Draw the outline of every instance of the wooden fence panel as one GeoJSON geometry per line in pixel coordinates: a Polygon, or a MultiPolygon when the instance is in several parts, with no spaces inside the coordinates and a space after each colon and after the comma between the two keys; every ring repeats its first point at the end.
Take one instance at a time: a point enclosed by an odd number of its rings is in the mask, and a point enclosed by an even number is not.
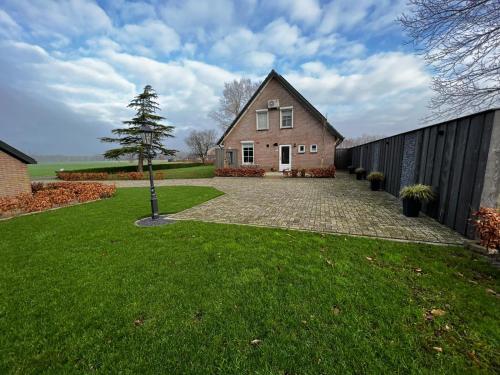
{"type": "Polygon", "coordinates": [[[463,234],[472,237],[473,231],[470,222],[471,212],[479,208],[483,186],[492,130],[496,115],[500,115],[500,111],[491,110],[389,137],[350,149],[350,163],[357,167],[364,167],[369,173],[375,169],[385,174],[384,189],[397,197],[403,183],[424,183],[432,186],[436,194],[436,200],[423,206],[423,211],[430,216],[463,234]]]}

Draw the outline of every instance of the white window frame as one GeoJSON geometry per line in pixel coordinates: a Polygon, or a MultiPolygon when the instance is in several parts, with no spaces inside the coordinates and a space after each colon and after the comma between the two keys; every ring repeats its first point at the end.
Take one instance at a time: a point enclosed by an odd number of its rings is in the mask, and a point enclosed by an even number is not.
{"type": "Polygon", "coordinates": [[[258,131],[269,130],[269,113],[268,109],[259,109],[257,110],[256,111],[256,130],[258,131]],[[258,117],[259,113],[262,113],[265,112],[267,116],[267,127],[265,128],[259,129],[258,117]]]}
{"type": "Polygon", "coordinates": [[[298,153],[300,154],[304,154],[306,151],[306,146],[302,144],[300,145],[298,145],[298,153]]]}
{"type": "Polygon", "coordinates": [[[288,106],[286,107],[280,107],[280,129],[292,129],[293,127],[293,122],[294,124],[293,117],[293,106],[288,106]],[[285,110],[291,110],[291,126],[289,127],[283,127],[282,124],[282,111],[285,110]]]}
{"type": "Polygon", "coordinates": [[[318,145],[316,144],[311,144],[310,147],[310,153],[317,153],[318,151],[318,145]],[[313,151],[313,146],[316,149],[314,150],[313,151]]]}
{"type": "Polygon", "coordinates": [[[241,152],[242,150],[241,156],[242,154],[241,159],[242,165],[254,165],[255,163],[255,148],[254,141],[241,141],[241,152]],[[252,162],[250,163],[244,161],[244,149],[245,145],[249,145],[251,143],[253,152],[252,153],[252,162]]]}

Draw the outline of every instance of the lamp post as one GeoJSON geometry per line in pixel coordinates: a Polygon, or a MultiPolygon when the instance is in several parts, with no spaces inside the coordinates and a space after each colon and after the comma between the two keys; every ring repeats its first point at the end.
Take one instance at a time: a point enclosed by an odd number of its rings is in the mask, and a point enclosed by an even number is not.
{"type": "Polygon", "coordinates": [[[159,217],[158,210],[158,203],[154,185],[152,165],[152,150],[153,134],[153,130],[150,126],[146,125],[142,125],[140,129],[141,138],[142,138],[143,147],[145,147],[147,151],[148,166],[149,172],[150,185],[151,201],[151,206],[152,212],[151,219],[156,221],[159,217]]]}

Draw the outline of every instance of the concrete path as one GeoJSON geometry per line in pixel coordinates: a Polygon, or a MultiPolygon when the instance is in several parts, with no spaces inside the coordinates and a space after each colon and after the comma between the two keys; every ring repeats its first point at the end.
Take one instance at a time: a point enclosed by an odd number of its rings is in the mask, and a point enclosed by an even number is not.
{"type": "MultiPolygon", "coordinates": [[[[401,211],[401,204],[397,198],[385,192],[371,192],[367,181],[356,181],[354,177],[345,173],[338,173],[338,177],[333,179],[293,178],[223,178],[180,180],[164,180],[156,182],[158,186],[183,185],[212,186],[227,194],[214,199],[171,216],[176,219],[198,220],[211,222],[254,225],[259,226],[285,228],[386,238],[402,240],[454,244],[462,244],[464,239],[457,233],[422,214],[419,218],[406,218],[401,211]]],[[[117,187],[148,186],[148,181],[115,181],[117,187]]]]}

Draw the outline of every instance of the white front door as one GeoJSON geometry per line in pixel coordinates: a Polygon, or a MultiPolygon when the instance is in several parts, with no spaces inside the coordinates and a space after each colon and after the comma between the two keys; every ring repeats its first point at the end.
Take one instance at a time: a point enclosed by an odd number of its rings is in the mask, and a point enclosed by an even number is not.
{"type": "Polygon", "coordinates": [[[292,163],[291,161],[292,157],[291,150],[291,145],[280,145],[279,148],[279,171],[288,170],[292,169],[291,168],[292,163]]]}

